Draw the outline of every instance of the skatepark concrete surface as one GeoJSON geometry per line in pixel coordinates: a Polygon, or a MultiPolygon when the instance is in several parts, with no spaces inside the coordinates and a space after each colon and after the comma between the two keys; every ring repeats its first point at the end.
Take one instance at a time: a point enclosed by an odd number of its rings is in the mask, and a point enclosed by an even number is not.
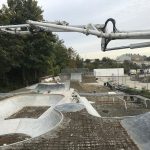
{"type": "Polygon", "coordinates": [[[125,119],[121,121],[122,126],[126,129],[128,133],[141,150],[149,150],[150,148],[150,112],[140,115],[130,118],[125,119]]]}
{"type": "Polygon", "coordinates": [[[40,94],[30,94],[26,95],[22,95],[16,96],[6,99],[2,101],[0,101],[0,120],[4,119],[8,117],[12,114],[20,110],[24,107],[29,106],[51,106],[55,105],[64,97],[63,95],[55,94],[48,95],[40,94]]]}
{"type": "Polygon", "coordinates": [[[82,82],[82,73],[71,73],[71,81],[77,81],[82,82]]]}
{"type": "Polygon", "coordinates": [[[85,108],[85,106],[79,103],[66,103],[68,104],[64,104],[56,106],[55,109],[61,112],[74,112],[79,111],[85,108]]]}
{"type": "Polygon", "coordinates": [[[61,91],[65,89],[65,85],[62,83],[40,83],[36,86],[35,91],[41,92],[39,93],[47,91],[48,92],[57,91],[61,91]]]}
{"type": "Polygon", "coordinates": [[[30,94],[28,95],[22,95],[9,98],[2,101],[0,101],[0,135],[10,134],[15,133],[21,133],[34,137],[38,136],[44,133],[49,130],[55,126],[61,121],[62,117],[62,115],[57,111],[52,108],[64,98],[64,97],[65,96],[56,94],[46,95],[30,94]],[[23,108],[28,106],[32,106],[36,107],[41,106],[51,106],[50,108],[37,119],[27,118],[21,118],[6,120],[4,119],[6,118],[17,112],[23,108]]]}
{"type": "Polygon", "coordinates": [[[35,92],[40,93],[59,93],[63,91],[69,90],[70,88],[70,81],[66,81],[62,83],[39,83],[26,87],[25,89],[35,92]]]}
{"type": "MultiPolygon", "coordinates": [[[[34,138],[43,134],[53,129],[59,125],[63,119],[63,116],[61,112],[74,112],[79,111],[85,108],[84,104],[80,104],[78,100],[81,97],[73,90],[75,89],[69,89],[71,90],[63,91],[57,91],[56,94],[42,94],[36,93],[38,94],[23,94],[4,99],[0,101],[0,136],[12,134],[24,134],[31,137],[32,138],[34,138]],[[20,111],[24,108],[31,106],[34,107],[49,106],[49,108],[39,117],[35,119],[36,118],[27,118],[29,117],[24,118],[20,118],[8,119],[10,116],[20,111]]],[[[36,86],[32,88],[35,88],[39,86],[36,86]]],[[[44,92],[44,88],[42,87],[42,88],[44,92]]],[[[6,146],[4,143],[4,147],[6,146]]]]}
{"type": "MultiPolygon", "coordinates": [[[[8,145],[4,143],[0,148],[5,148],[18,143],[23,143],[26,141],[30,141],[47,134],[48,133],[59,132],[58,128],[62,128],[65,130],[59,129],[63,132],[70,132],[66,136],[70,136],[69,139],[73,137],[72,132],[77,129],[80,137],[80,131],[82,135],[83,134],[80,138],[85,141],[86,132],[90,131],[87,139],[93,140],[97,139],[101,139],[105,136],[100,136],[104,133],[102,124],[106,121],[106,125],[114,126],[114,129],[110,130],[112,131],[116,130],[117,134],[111,133],[110,136],[110,140],[115,142],[122,143],[120,137],[124,137],[123,142],[127,137],[127,144],[130,140],[131,147],[138,148],[134,144],[130,138],[131,137],[138,147],[145,150],[150,147],[150,113],[147,113],[129,118],[124,119],[124,118],[117,119],[113,118],[107,120],[107,117],[103,118],[95,108],[90,101],[88,101],[86,97],[82,97],[72,88],[68,89],[68,85],[64,84],[60,83],[39,83],[26,88],[36,93],[28,93],[19,95],[12,96],[4,99],[0,101],[0,136],[15,134],[22,134],[31,137],[22,141],[12,143],[8,145]],[[9,119],[9,117],[21,111],[27,107],[48,107],[38,118],[28,117],[24,117],[9,119]],[[96,122],[98,128],[102,127],[100,131],[94,130],[96,122]],[[75,121],[75,122],[68,127],[68,122],[72,122],[75,121]],[[78,121],[78,126],[72,126],[78,121]],[[88,126],[84,131],[81,127],[85,127],[88,126]],[[111,137],[117,136],[115,140],[111,137]],[[97,137],[97,132],[101,133],[97,137]],[[127,130],[128,134],[124,134],[127,130]],[[121,121],[122,127],[120,124],[120,119],[121,121]],[[89,129],[89,125],[91,125],[90,130],[89,129]],[[94,125],[93,123],[94,119],[95,121],[94,125]],[[69,118],[65,116],[71,117],[69,118]],[[91,137],[92,131],[93,133],[91,137]],[[81,138],[83,135],[83,139],[81,138]]],[[[60,141],[58,140],[59,144],[63,143],[65,145],[61,140],[65,140],[64,139],[66,135],[65,133],[60,141]]],[[[81,149],[82,148],[87,141],[86,140],[85,143],[80,145],[81,149]]],[[[94,145],[101,144],[98,140],[94,145]]],[[[55,135],[54,137],[61,138],[61,137],[55,135]]],[[[124,141],[121,146],[122,148],[124,145],[124,141]]],[[[110,141],[108,143],[104,143],[104,145],[108,144],[110,141]]],[[[105,146],[104,149],[108,149],[105,146]]],[[[57,147],[59,145],[56,143],[57,147]]],[[[105,130],[107,131],[107,127],[105,130]]],[[[106,137],[110,135],[108,134],[106,137]]],[[[117,146],[120,147],[120,145],[117,146]]]]}

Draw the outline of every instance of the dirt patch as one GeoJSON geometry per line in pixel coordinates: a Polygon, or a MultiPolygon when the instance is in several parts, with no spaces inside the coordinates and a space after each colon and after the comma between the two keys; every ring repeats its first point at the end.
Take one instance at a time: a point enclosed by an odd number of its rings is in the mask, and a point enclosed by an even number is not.
{"type": "Polygon", "coordinates": [[[96,83],[96,78],[94,76],[90,76],[84,75],[82,77],[82,82],[85,83],[96,83]]]}
{"type": "MultiPolygon", "coordinates": [[[[58,142],[65,149],[87,149],[100,150],[100,149],[104,150],[129,149],[133,149],[133,150],[137,149],[136,145],[134,144],[123,127],[121,126],[120,121],[121,120],[107,120],[95,117],[90,115],[84,110],[82,110],[82,111],[74,113],[64,113],[65,116],[70,118],[71,120],[68,127],[64,130],[59,133],[59,136],[55,142],[60,141],[62,141],[62,137],[64,139],[64,143],[58,142]]],[[[53,139],[51,142],[54,141],[53,139]]]]}
{"type": "Polygon", "coordinates": [[[70,86],[70,87],[75,89],[79,92],[85,92],[89,93],[94,92],[106,92],[110,91],[110,89],[106,87],[98,85],[97,83],[97,85],[85,83],[80,83],[75,81],[71,81],[70,86]]]}
{"type": "Polygon", "coordinates": [[[31,138],[30,136],[23,134],[7,134],[5,135],[0,135],[0,146],[2,146],[14,143],[25,140],[31,138]]]}
{"type": "Polygon", "coordinates": [[[28,106],[29,107],[25,107],[19,111],[7,118],[6,119],[6,120],[10,119],[21,118],[37,118],[41,116],[46,110],[50,108],[49,106],[42,106],[38,107],[40,106],[36,107],[28,106]]]}
{"type": "Polygon", "coordinates": [[[120,120],[109,119],[105,119],[99,118],[89,115],[85,109],[84,110],[77,112],[73,112],[63,113],[64,115],[63,126],[60,127],[55,130],[52,131],[48,133],[44,136],[40,137],[37,138],[19,145],[14,145],[13,147],[6,149],[9,150],[34,150],[32,149],[44,150],[89,150],[87,149],[94,150],[138,150],[137,146],[136,146],[120,123],[120,120]]]}
{"type": "Polygon", "coordinates": [[[128,116],[132,116],[142,114],[146,112],[149,112],[150,110],[150,109],[143,107],[143,105],[131,102],[132,101],[127,101],[127,109],[125,109],[125,105],[124,105],[123,101],[119,100],[121,99],[115,98],[114,99],[111,97],[106,97],[86,96],[86,98],[90,101],[95,102],[91,104],[98,112],[102,117],[114,117],[118,116],[116,117],[128,116]],[[108,113],[105,112],[106,109],[108,113]]]}

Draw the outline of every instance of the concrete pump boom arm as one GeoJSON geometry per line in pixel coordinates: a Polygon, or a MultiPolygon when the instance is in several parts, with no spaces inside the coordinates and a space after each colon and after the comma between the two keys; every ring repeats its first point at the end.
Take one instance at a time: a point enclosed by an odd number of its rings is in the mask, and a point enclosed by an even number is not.
{"type": "Polygon", "coordinates": [[[124,46],[111,48],[107,49],[107,47],[108,43],[112,40],[123,39],[150,39],[150,30],[130,31],[118,31],[116,27],[116,23],[114,19],[110,18],[104,23],[106,24],[98,24],[78,25],[70,25],[66,22],[65,21],[61,22],[41,22],[29,20],[28,19],[27,24],[16,25],[12,25],[0,26],[0,30],[1,32],[5,32],[13,34],[30,34],[36,32],[42,31],[49,32],[47,31],[54,32],[75,32],[82,33],[86,35],[94,35],[98,37],[98,38],[102,38],[101,43],[101,49],[102,51],[106,51],[120,49],[129,48],[131,49],[145,47],[150,47],[150,42],[139,43],[137,44],[132,44],[128,46],[124,46]],[[107,30],[107,25],[110,21],[111,22],[113,26],[113,32],[108,33],[107,30]]]}

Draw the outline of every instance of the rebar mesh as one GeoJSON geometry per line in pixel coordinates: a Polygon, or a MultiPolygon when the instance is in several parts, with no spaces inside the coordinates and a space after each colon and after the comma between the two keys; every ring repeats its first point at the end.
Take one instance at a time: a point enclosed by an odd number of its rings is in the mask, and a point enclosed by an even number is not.
{"type": "Polygon", "coordinates": [[[65,119],[63,123],[64,124],[61,128],[54,131],[52,137],[52,131],[46,135],[24,143],[19,145],[13,146],[12,145],[10,149],[20,149],[25,150],[29,149],[48,150],[89,150],[87,149],[94,150],[122,150],[120,149],[127,150],[135,150],[139,149],[137,147],[130,138],[124,128],[120,125],[120,120],[104,119],[94,117],[90,115],[84,110],[83,110],[79,112],[69,113],[63,113],[65,117],[65,119]],[[68,122],[65,120],[69,120],[68,122]]]}

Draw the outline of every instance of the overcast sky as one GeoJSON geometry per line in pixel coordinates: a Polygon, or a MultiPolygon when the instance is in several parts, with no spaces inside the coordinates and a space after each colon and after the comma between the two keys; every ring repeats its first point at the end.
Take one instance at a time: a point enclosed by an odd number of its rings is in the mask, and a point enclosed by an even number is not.
{"type": "MultiPolygon", "coordinates": [[[[64,20],[72,24],[80,24],[97,23],[102,24],[110,17],[115,19],[117,24],[117,28],[120,30],[125,30],[150,29],[150,21],[149,17],[150,11],[150,0],[38,0],[39,4],[44,11],[44,19],[50,21],[64,20]]],[[[101,41],[99,38],[92,36],[86,36],[79,33],[59,33],[59,37],[64,40],[66,47],[73,47],[82,57],[87,58],[101,58],[105,56],[113,58],[124,53],[138,53],[142,55],[150,56],[150,48],[131,50],[123,50],[108,52],[101,52],[101,41]]],[[[120,45],[120,41],[115,41],[109,46],[116,46],[120,45]]],[[[8,0],[0,0],[0,4],[4,3],[8,0]]]]}

